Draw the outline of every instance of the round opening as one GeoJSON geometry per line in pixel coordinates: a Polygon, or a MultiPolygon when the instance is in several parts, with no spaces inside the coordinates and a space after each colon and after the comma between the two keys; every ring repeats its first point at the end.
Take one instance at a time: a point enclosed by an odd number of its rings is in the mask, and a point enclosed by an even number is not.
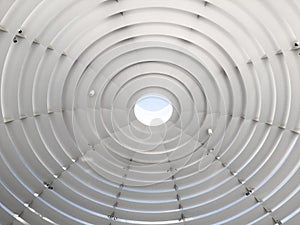
{"type": "Polygon", "coordinates": [[[136,117],[139,121],[145,125],[150,126],[158,126],[165,123],[171,118],[173,111],[173,107],[170,101],[166,98],[159,95],[153,94],[149,94],[141,97],[136,103],[134,107],[134,113],[136,117]]]}

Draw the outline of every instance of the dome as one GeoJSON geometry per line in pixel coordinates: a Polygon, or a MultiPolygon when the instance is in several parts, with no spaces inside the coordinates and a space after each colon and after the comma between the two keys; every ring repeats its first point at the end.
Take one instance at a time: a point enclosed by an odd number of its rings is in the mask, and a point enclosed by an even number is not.
{"type": "Polygon", "coordinates": [[[248,224],[259,225],[300,224],[300,172],[300,89],[300,0],[73,0],[1,0],[0,5],[0,224],[5,225],[206,225],[216,224],[241,225],[248,224]]]}

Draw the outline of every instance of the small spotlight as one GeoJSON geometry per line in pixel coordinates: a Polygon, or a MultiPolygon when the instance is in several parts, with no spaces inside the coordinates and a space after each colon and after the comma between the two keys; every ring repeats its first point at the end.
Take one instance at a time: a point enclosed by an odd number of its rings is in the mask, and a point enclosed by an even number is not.
{"type": "Polygon", "coordinates": [[[210,127],[207,131],[207,132],[210,137],[213,133],[213,131],[210,127]]]}
{"type": "Polygon", "coordinates": [[[89,93],[89,96],[92,97],[95,95],[95,90],[91,90],[89,93]]]}
{"type": "Polygon", "coordinates": [[[300,42],[298,41],[294,41],[292,45],[292,49],[296,50],[299,49],[300,49],[300,42]]]}

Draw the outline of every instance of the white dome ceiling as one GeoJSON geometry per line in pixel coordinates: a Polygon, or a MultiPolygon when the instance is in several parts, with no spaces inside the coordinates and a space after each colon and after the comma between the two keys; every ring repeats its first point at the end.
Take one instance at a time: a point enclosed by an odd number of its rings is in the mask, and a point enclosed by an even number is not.
{"type": "Polygon", "coordinates": [[[300,0],[106,0],[0,0],[0,174],[0,224],[65,225],[126,225],[141,224],[145,225],[180,224],[191,225],[214,224],[256,224],[263,225],[282,224],[297,225],[300,219],[300,159],[300,62],[300,0]],[[144,96],[152,94],[162,96],[172,104],[173,112],[169,120],[157,126],[145,126],[134,115],[135,103],[144,96]]]}

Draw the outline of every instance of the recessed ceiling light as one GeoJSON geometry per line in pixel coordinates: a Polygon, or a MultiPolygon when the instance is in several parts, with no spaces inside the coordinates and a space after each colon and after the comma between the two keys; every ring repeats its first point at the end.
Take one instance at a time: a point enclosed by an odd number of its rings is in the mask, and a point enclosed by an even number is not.
{"type": "Polygon", "coordinates": [[[96,93],[95,90],[90,90],[89,95],[91,97],[93,97],[95,94],[96,93]]]}

